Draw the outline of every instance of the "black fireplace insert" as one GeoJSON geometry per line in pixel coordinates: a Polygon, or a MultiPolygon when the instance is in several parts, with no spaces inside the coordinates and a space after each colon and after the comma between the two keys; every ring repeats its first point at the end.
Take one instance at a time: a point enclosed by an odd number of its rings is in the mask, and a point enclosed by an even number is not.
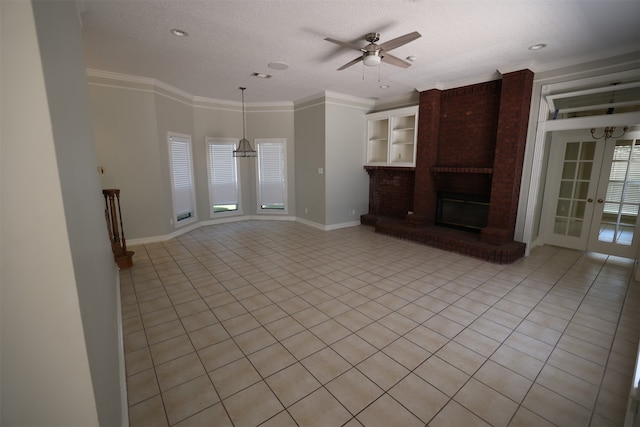
{"type": "Polygon", "coordinates": [[[487,226],[489,210],[489,196],[485,195],[451,192],[438,192],[437,199],[436,223],[440,225],[447,226],[468,231],[479,232],[483,228],[487,226]]]}

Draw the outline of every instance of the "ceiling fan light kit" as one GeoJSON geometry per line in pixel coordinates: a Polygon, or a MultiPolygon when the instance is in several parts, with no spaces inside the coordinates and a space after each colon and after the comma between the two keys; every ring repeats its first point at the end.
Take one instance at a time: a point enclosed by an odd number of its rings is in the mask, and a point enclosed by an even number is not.
{"type": "Polygon", "coordinates": [[[381,56],[379,56],[378,52],[365,52],[363,56],[363,61],[364,65],[369,66],[376,66],[380,64],[382,59],[381,56]]]}

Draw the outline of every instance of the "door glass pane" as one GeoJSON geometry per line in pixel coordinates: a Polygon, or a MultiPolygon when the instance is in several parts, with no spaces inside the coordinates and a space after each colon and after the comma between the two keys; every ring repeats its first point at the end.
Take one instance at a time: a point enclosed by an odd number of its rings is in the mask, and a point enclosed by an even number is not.
{"type": "Polygon", "coordinates": [[[635,161],[637,162],[632,162],[629,167],[629,171],[628,180],[636,181],[640,180],[640,161],[635,161]]]}
{"type": "Polygon", "coordinates": [[[571,211],[571,217],[583,219],[585,214],[586,202],[582,201],[574,201],[573,204],[571,211]]]}
{"type": "Polygon", "coordinates": [[[556,213],[557,216],[566,217],[570,216],[569,215],[570,207],[571,203],[570,200],[558,200],[558,203],[556,213]]]}
{"type": "Polygon", "coordinates": [[[577,163],[573,162],[568,161],[564,163],[564,166],[562,174],[562,179],[571,179],[571,180],[575,178],[576,164],[577,163]]]}
{"type": "Polygon", "coordinates": [[[623,204],[621,212],[624,215],[638,216],[638,205],[623,204]]]}
{"type": "Polygon", "coordinates": [[[610,176],[610,180],[620,181],[624,181],[627,172],[628,162],[624,161],[614,161],[612,164],[610,176]]]}
{"type": "Polygon", "coordinates": [[[640,204],[640,183],[627,183],[625,190],[624,201],[628,203],[633,203],[640,204]]]}
{"type": "Polygon", "coordinates": [[[571,143],[567,143],[565,154],[565,160],[577,160],[580,147],[580,143],[573,142],[571,143]]]}
{"type": "Polygon", "coordinates": [[[586,160],[593,161],[595,153],[596,144],[595,141],[590,141],[586,142],[582,142],[581,145],[582,145],[580,155],[580,159],[582,160],[586,160]]]}
{"type": "Polygon", "coordinates": [[[598,240],[602,242],[607,242],[612,243],[614,240],[615,227],[614,225],[606,224],[601,224],[599,231],[598,240]]]}
{"type": "Polygon", "coordinates": [[[634,230],[635,227],[631,226],[620,226],[619,229],[617,237],[617,243],[629,246],[631,245],[633,240],[634,230]]]}
{"type": "Polygon", "coordinates": [[[577,220],[570,220],[569,223],[568,235],[574,237],[580,237],[582,229],[583,221],[577,220]]]}
{"type": "Polygon", "coordinates": [[[616,142],[616,147],[614,153],[613,160],[615,161],[617,160],[628,161],[630,157],[632,144],[632,140],[620,140],[616,142]]]}
{"type": "Polygon", "coordinates": [[[608,189],[606,195],[606,202],[620,202],[622,199],[622,194],[624,186],[623,183],[609,182],[608,185],[608,189]]]}
{"type": "Polygon", "coordinates": [[[577,178],[581,180],[589,180],[591,176],[592,168],[592,162],[580,162],[579,165],[577,178]]]}
{"type": "Polygon", "coordinates": [[[585,200],[587,199],[589,188],[589,182],[576,182],[575,186],[574,199],[578,199],[585,200]]]}
{"type": "Polygon", "coordinates": [[[554,224],[554,234],[566,235],[567,226],[568,224],[568,220],[560,218],[556,218],[554,224]]]}
{"type": "Polygon", "coordinates": [[[596,145],[594,141],[586,141],[584,142],[571,142],[566,144],[562,173],[562,178],[558,194],[554,224],[554,234],[581,238],[586,208],[586,200],[588,196],[596,145]]]}
{"type": "Polygon", "coordinates": [[[573,182],[571,181],[562,181],[560,186],[559,197],[568,199],[571,198],[573,191],[573,182]]]}
{"type": "Polygon", "coordinates": [[[640,205],[640,166],[640,151],[636,145],[637,140],[618,140],[615,146],[609,179],[598,236],[599,241],[631,246],[640,205]]]}

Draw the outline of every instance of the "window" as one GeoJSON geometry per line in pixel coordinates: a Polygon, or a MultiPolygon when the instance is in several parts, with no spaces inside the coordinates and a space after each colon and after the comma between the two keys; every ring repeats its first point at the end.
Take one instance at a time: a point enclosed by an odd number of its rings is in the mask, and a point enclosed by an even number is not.
{"type": "Polygon", "coordinates": [[[258,194],[258,211],[279,211],[285,213],[287,212],[287,204],[286,159],[286,139],[282,138],[255,139],[258,154],[257,158],[258,194]]]}
{"type": "Polygon", "coordinates": [[[217,217],[226,213],[241,213],[240,204],[240,196],[237,167],[237,158],[233,157],[233,152],[236,148],[238,143],[238,139],[218,138],[214,138],[206,137],[209,195],[210,217],[217,217]]]}
{"type": "Polygon", "coordinates": [[[168,133],[169,149],[169,159],[172,184],[173,214],[174,225],[178,227],[197,220],[196,211],[192,158],[191,149],[191,137],[187,135],[168,133]]]}

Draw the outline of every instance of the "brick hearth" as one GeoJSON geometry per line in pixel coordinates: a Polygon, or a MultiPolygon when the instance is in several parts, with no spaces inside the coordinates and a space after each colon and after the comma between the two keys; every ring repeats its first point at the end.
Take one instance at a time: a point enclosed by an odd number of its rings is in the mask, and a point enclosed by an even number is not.
{"type": "Polygon", "coordinates": [[[500,264],[509,264],[524,256],[526,244],[514,241],[501,245],[497,245],[481,241],[481,234],[434,225],[416,228],[405,221],[386,217],[381,217],[365,213],[361,218],[361,224],[373,226],[376,232],[410,241],[469,256],[500,264]]]}

